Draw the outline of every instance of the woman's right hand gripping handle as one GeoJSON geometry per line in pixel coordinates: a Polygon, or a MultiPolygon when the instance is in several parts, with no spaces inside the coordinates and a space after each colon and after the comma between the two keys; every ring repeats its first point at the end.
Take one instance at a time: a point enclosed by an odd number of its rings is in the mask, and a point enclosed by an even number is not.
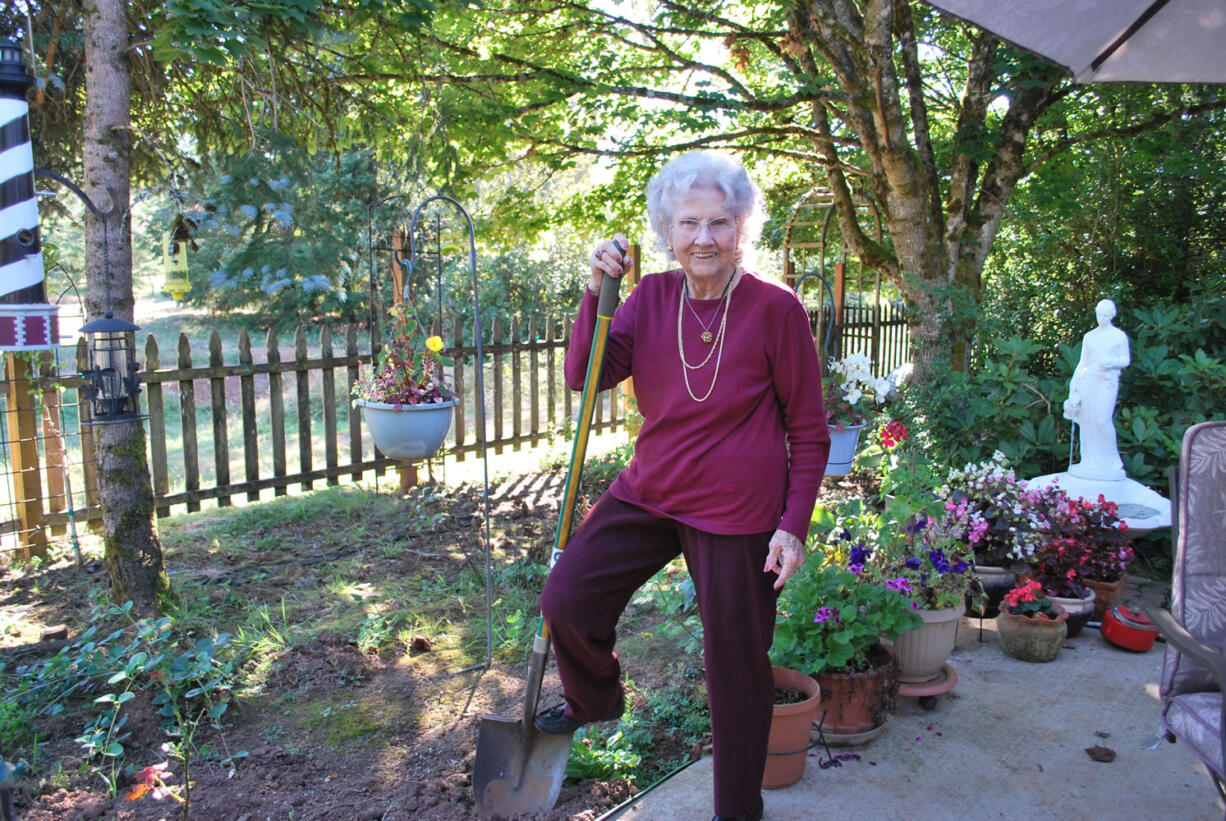
{"type": "Polygon", "coordinates": [[[633,263],[628,251],[629,243],[626,237],[619,231],[612,239],[601,241],[595,248],[590,258],[591,278],[587,286],[592,293],[597,295],[601,293],[601,286],[605,276],[608,275],[619,278],[632,269],[633,263]]]}

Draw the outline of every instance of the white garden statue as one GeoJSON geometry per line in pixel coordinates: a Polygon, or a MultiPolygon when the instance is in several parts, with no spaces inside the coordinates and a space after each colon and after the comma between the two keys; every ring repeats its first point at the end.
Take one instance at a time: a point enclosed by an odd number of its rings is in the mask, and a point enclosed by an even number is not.
{"type": "Polygon", "coordinates": [[[1101,496],[1118,504],[1120,516],[1135,535],[1170,526],[1170,502],[1155,491],[1127,477],[1119,452],[1114,419],[1121,371],[1130,364],[1129,340],[1126,334],[1111,323],[1117,312],[1114,302],[1105,298],[1096,305],[1097,326],[1084,335],[1080,359],[1069,383],[1069,395],[1063,406],[1064,416],[1077,424],[1079,431],[1080,461],[1070,464],[1068,471],[1029,479],[1028,485],[1038,488],[1056,484],[1071,497],[1093,500],[1101,496]]]}
{"type": "Polygon", "coordinates": [[[1077,423],[1080,433],[1080,461],[1070,466],[1069,473],[1081,478],[1111,481],[1125,479],[1125,471],[1118,451],[1114,414],[1121,371],[1130,364],[1129,342],[1126,334],[1111,324],[1117,312],[1113,300],[1103,299],[1095,306],[1098,326],[1084,335],[1080,359],[1069,385],[1069,397],[1064,403],[1064,417],[1077,423]]]}

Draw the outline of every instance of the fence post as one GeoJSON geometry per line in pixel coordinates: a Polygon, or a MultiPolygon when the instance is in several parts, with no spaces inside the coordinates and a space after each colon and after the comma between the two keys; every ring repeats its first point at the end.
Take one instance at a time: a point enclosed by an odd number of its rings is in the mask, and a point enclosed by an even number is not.
{"type": "MultiPolygon", "coordinates": [[[[451,335],[453,339],[452,351],[448,352],[453,360],[453,385],[457,394],[458,401],[454,411],[454,443],[456,450],[456,461],[464,460],[464,453],[459,449],[466,443],[466,418],[465,405],[466,401],[479,402],[483,399],[476,395],[476,390],[468,391],[464,383],[464,361],[462,331],[463,323],[453,316],[451,323],[451,335]]],[[[474,419],[480,418],[480,414],[476,412],[474,404],[474,419]]],[[[474,339],[474,363],[476,341],[474,339]]]]}
{"type": "MultiPolygon", "coordinates": [[[[308,358],[305,326],[299,325],[295,334],[295,384],[296,390],[299,452],[301,473],[306,474],[313,469],[313,457],[311,434],[309,371],[305,364],[308,358]]],[[[301,484],[303,490],[313,490],[313,482],[306,478],[301,484]]]]}
{"type": "Polygon", "coordinates": [[[510,328],[511,371],[512,387],[512,435],[515,440],[512,447],[513,451],[518,451],[523,447],[520,439],[522,432],[522,396],[523,392],[521,359],[523,354],[520,346],[521,334],[521,329],[518,317],[512,317],[510,328]]]}
{"type": "MultiPolygon", "coordinates": [[[[169,494],[168,463],[165,429],[165,411],[163,387],[160,382],[147,383],[146,389],[149,414],[149,434],[153,487],[155,498],[160,499],[169,494]]],[[[145,371],[154,372],[160,369],[160,352],[154,335],[148,334],[145,350],[145,371]]],[[[168,516],[170,512],[169,506],[156,507],[156,515],[160,517],[168,516]]]]}
{"type": "Polygon", "coordinates": [[[546,317],[545,337],[547,344],[546,352],[547,404],[547,417],[551,428],[558,424],[557,403],[557,383],[556,350],[553,343],[557,334],[557,320],[552,314],[546,317]]]}
{"type": "MultiPolygon", "coordinates": [[[[196,416],[196,405],[193,379],[188,378],[179,380],[180,400],[180,418],[183,446],[185,489],[189,492],[198,490],[200,486],[196,416]]],[[[189,370],[193,367],[189,340],[185,333],[180,333],[178,347],[178,367],[182,370],[189,370]]],[[[187,502],[188,513],[200,510],[200,502],[194,498],[187,502]]]]}
{"type": "MultiPolygon", "coordinates": [[[[325,434],[325,460],[327,469],[335,468],[338,463],[335,369],[329,365],[323,365],[322,372],[323,406],[325,434]]],[[[328,360],[333,357],[332,335],[329,326],[325,325],[320,330],[321,359],[328,360]]],[[[328,475],[326,482],[327,486],[338,486],[339,478],[334,475],[328,475]]]]}
{"type": "MultiPolygon", "coordinates": [[[[353,407],[352,400],[353,388],[359,377],[359,368],[357,364],[349,364],[346,369],[347,378],[346,389],[346,396],[350,446],[349,450],[351,463],[359,463],[362,459],[362,441],[361,414],[359,410],[353,407]]],[[[347,327],[345,339],[345,348],[346,356],[351,358],[359,356],[356,324],[351,323],[347,327]]],[[[361,480],[362,476],[361,470],[351,474],[351,479],[356,482],[361,480]]]]}
{"type": "MultiPolygon", "coordinates": [[[[249,334],[244,328],[239,334],[238,343],[239,364],[244,367],[245,372],[240,377],[240,397],[243,439],[245,480],[250,483],[259,481],[258,424],[257,422],[254,381],[252,370],[253,359],[249,334]]],[[[247,501],[259,501],[260,491],[256,489],[247,492],[247,501]]]]}
{"type": "Polygon", "coordinates": [[[531,444],[534,448],[541,439],[542,432],[540,416],[539,387],[539,330],[537,318],[534,314],[529,319],[528,329],[529,365],[530,424],[531,444]]]}
{"type": "Polygon", "coordinates": [[[47,539],[43,524],[43,509],[37,441],[38,421],[34,406],[34,393],[31,389],[32,368],[30,358],[10,353],[6,355],[6,375],[9,385],[7,420],[16,507],[20,527],[19,540],[22,545],[21,553],[22,557],[45,556],[47,552],[47,539]]]}
{"type": "MultiPolygon", "coordinates": [[[[214,446],[214,459],[217,485],[221,488],[228,487],[231,483],[229,460],[229,447],[224,376],[211,376],[210,388],[212,427],[214,446]]],[[[220,335],[215,329],[210,336],[210,368],[217,374],[225,365],[222,353],[220,335]]],[[[218,497],[218,507],[228,507],[231,503],[231,496],[222,495],[218,497]]]]}
{"type": "Polygon", "coordinates": [[[491,345],[489,350],[492,354],[493,364],[492,372],[493,392],[493,434],[496,444],[494,450],[495,454],[502,454],[504,450],[503,440],[503,355],[502,330],[499,316],[494,316],[492,324],[491,345]]]}
{"type": "MultiPolygon", "coordinates": [[[[273,470],[274,477],[279,478],[287,475],[286,441],[283,380],[278,336],[271,327],[266,336],[266,357],[269,364],[269,388],[270,414],[272,430],[273,470]]],[[[274,491],[274,496],[286,496],[288,491],[284,483],[278,483],[274,491]]]]}
{"type": "MultiPolygon", "coordinates": [[[[58,372],[51,352],[44,352],[40,355],[39,374],[39,388],[41,393],[43,443],[44,459],[46,466],[48,512],[53,514],[64,511],[69,506],[66,494],[67,454],[63,435],[59,393],[53,385],[58,372]]],[[[51,536],[65,535],[66,525],[51,526],[51,536]]]]}

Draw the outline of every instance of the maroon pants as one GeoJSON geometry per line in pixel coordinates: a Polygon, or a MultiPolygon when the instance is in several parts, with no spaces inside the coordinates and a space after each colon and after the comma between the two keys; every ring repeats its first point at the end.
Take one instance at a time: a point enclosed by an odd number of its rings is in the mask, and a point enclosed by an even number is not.
{"type": "Polygon", "coordinates": [[[613,651],[619,617],[635,591],[678,554],[683,554],[694,585],[704,632],[704,658],[714,746],[714,807],[717,815],[733,816],[753,811],[758,806],[773,704],[773,680],[768,654],[773,635],[776,597],[773,574],[762,572],[772,533],[730,536],[713,535],[650,513],[605,493],[576,532],[550,574],[541,598],[541,609],[550,632],[564,695],[575,718],[584,722],[602,718],[616,702],[621,690],[619,661],[613,651]]]}

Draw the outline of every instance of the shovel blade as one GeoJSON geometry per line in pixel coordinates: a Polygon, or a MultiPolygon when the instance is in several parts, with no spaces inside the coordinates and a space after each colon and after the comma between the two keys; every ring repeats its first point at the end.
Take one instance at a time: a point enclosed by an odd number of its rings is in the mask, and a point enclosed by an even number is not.
{"type": "Polygon", "coordinates": [[[526,727],[522,719],[481,715],[478,743],[473,772],[473,786],[476,803],[482,819],[502,817],[511,818],[528,813],[548,811],[556,803],[564,777],[573,734],[557,735],[542,734],[533,726],[526,727]]]}

